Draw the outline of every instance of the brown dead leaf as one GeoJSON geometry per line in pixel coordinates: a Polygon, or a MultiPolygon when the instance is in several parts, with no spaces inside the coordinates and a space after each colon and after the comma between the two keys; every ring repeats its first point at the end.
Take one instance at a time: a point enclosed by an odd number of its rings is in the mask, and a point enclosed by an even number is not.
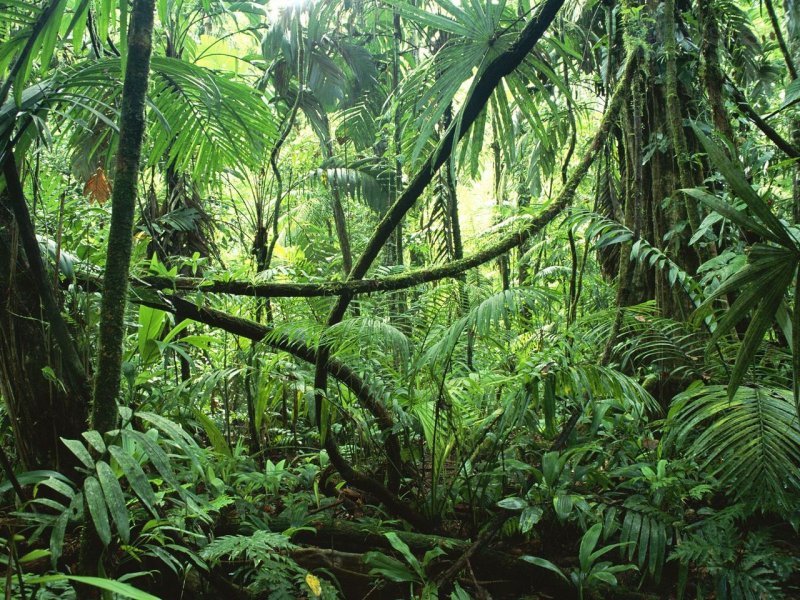
{"type": "Polygon", "coordinates": [[[96,202],[102,205],[111,197],[111,188],[104,171],[102,167],[98,167],[94,174],[89,178],[84,187],[83,194],[88,197],[90,203],[96,202]]]}

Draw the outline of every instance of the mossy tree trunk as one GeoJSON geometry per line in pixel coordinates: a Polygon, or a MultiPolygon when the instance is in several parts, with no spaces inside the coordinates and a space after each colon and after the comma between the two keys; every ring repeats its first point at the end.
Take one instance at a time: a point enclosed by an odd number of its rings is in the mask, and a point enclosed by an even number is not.
{"type": "Polygon", "coordinates": [[[117,422],[116,400],[119,393],[124,333],[124,317],[127,301],[127,289],[132,247],[132,233],[135,211],[139,165],[145,123],[144,109],[148,80],[152,41],[154,0],[135,0],[130,29],[127,67],[123,89],[120,123],[120,135],[112,200],[112,209],[104,278],[97,369],[90,422],[91,427],[103,432],[113,429],[117,422]]]}
{"type": "MultiPolygon", "coordinates": [[[[120,136],[117,157],[103,291],[99,345],[90,427],[104,433],[115,428],[118,422],[117,399],[120,389],[124,321],[132,246],[132,233],[135,211],[139,165],[145,124],[144,109],[148,83],[154,16],[154,0],[134,0],[129,33],[128,59],[123,89],[120,123],[120,136]]],[[[81,547],[80,570],[83,575],[96,575],[102,555],[102,545],[94,529],[91,520],[87,519],[81,547]]],[[[82,585],[78,590],[79,598],[95,598],[97,592],[82,585]]]]}

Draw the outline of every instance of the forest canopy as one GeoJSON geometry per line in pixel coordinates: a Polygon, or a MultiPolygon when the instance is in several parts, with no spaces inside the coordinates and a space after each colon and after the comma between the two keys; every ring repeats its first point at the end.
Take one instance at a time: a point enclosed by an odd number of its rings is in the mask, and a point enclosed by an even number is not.
{"type": "Polygon", "coordinates": [[[0,540],[5,598],[242,598],[581,598],[793,598],[800,592],[800,162],[800,2],[793,0],[258,0],[0,0],[0,540]]]}

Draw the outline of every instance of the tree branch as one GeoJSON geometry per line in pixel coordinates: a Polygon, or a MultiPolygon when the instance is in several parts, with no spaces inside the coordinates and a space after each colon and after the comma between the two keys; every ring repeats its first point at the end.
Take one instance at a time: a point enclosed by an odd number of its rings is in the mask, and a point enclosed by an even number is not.
{"type": "Polygon", "coordinates": [[[800,158],[800,150],[777,132],[773,127],[768,124],[748,102],[742,91],[738,89],[730,78],[726,77],[733,93],[733,97],[738,107],[753,123],[756,127],[782,151],[789,157],[795,159],[800,158]]]}
{"type": "MultiPolygon", "coordinates": [[[[257,342],[261,342],[275,349],[285,352],[311,364],[316,364],[316,350],[300,340],[276,332],[272,327],[250,320],[233,316],[222,311],[206,307],[200,307],[178,296],[164,296],[162,303],[140,298],[132,298],[132,302],[167,311],[186,319],[202,323],[257,342]]],[[[374,417],[382,432],[386,433],[385,448],[389,463],[389,469],[394,471],[399,476],[401,464],[400,445],[396,433],[392,432],[394,421],[391,414],[382,403],[373,389],[351,367],[335,359],[328,362],[329,373],[347,387],[357,397],[359,401],[374,417]]]]}

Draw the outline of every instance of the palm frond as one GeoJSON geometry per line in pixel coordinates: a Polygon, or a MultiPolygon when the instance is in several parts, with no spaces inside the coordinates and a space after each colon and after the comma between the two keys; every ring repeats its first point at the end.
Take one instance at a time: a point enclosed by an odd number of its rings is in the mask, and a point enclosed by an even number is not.
{"type": "Polygon", "coordinates": [[[358,317],[345,320],[325,330],[320,343],[330,344],[335,354],[345,353],[363,357],[371,349],[378,350],[382,356],[388,356],[393,358],[402,371],[407,370],[410,354],[409,341],[404,333],[386,321],[370,317],[358,317]]]}
{"type": "Polygon", "coordinates": [[[749,500],[758,508],[777,510],[787,514],[796,509],[796,498],[800,488],[800,428],[790,390],[741,386],[730,398],[724,386],[697,386],[675,397],[667,419],[668,434],[666,444],[687,451],[698,458],[701,468],[720,480],[726,490],[738,500],[749,500]]]}
{"type": "MultiPolygon", "coordinates": [[[[191,173],[197,183],[210,181],[223,169],[234,165],[255,167],[277,134],[275,119],[269,107],[259,93],[242,83],[230,80],[210,70],[172,58],[154,57],[152,61],[152,77],[148,100],[153,115],[148,132],[150,148],[147,158],[149,164],[154,165],[166,158],[181,171],[191,173]]],[[[71,135],[71,145],[84,151],[86,147],[111,149],[114,143],[107,139],[113,136],[121,92],[121,61],[115,57],[98,61],[84,62],[55,73],[50,79],[27,90],[23,96],[26,113],[56,115],[65,133],[71,135]]],[[[19,110],[7,103],[0,112],[0,128],[12,127],[19,110]]]]}
{"type": "Polygon", "coordinates": [[[391,194],[390,185],[392,173],[377,159],[365,159],[345,165],[335,164],[331,166],[313,170],[310,174],[310,178],[320,180],[326,185],[357,200],[362,202],[381,216],[388,208],[391,202],[391,194]]]}

